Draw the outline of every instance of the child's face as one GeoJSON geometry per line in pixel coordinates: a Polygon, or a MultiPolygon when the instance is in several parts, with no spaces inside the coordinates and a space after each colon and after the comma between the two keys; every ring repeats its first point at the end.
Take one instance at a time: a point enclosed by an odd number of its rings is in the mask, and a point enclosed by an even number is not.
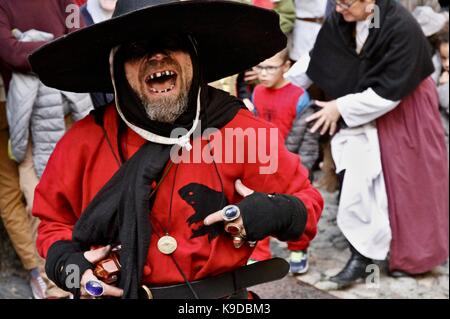
{"type": "Polygon", "coordinates": [[[443,67],[444,70],[448,72],[449,70],[449,44],[447,41],[446,43],[442,43],[440,46],[440,54],[441,60],[443,67]]]}
{"type": "Polygon", "coordinates": [[[99,0],[100,5],[102,9],[108,12],[113,12],[115,8],[117,0],[99,0]]]}
{"type": "Polygon", "coordinates": [[[278,55],[271,58],[264,61],[254,68],[257,72],[260,83],[266,87],[276,89],[281,87],[286,82],[284,79],[283,74],[288,71],[289,67],[289,61],[284,62],[282,58],[278,55]]]}

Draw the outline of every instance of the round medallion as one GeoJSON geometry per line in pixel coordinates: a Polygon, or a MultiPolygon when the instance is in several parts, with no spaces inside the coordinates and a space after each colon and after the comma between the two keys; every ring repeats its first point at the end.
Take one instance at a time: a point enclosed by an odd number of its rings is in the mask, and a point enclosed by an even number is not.
{"type": "Polygon", "coordinates": [[[177,241],[172,237],[168,235],[165,235],[158,240],[157,246],[159,251],[164,254],[169,255],[173,253],[176,250],[177,246],[177,241]]]}

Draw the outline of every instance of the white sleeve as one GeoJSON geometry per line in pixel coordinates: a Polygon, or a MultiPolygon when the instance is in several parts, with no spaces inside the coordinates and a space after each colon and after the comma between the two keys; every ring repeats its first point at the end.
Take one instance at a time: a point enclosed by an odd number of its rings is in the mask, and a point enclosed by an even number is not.
{"type": "Polygon", "coordinates": [[[385,114],[395,108],[401,101],[394,101],[383,98],[376,93],[371,87],[363,92],[354,94],[349,94],[339,98],[336,100],[338,109],[346,124],[350,127],[356,127],[370,122],[385,114]]]}
{"type": "Polygon", "coordinates": [[[302,89],[307,89],[313,83],[306,73],[310,62],[310,57],[308,53],[300,57],[300,59],[284,74],[284,78],[288,81],[295,85],[304,88],[302,89]]]}

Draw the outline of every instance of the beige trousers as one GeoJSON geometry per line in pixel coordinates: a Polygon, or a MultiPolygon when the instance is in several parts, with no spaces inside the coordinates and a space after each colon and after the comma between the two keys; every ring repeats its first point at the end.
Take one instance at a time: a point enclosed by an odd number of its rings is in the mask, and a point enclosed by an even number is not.
{"type": "Polygon", "coordinates": [[[36,233],[38,221],[28,213],[24,201],[19,182],[19,176],[17,163],[10,159],[8,155],[8,146],[9,134],[6,116],[5,102],[0,102],[0,215],[13,245],[25,269],[29,270],[39,266],[39,259],[35,244],[36,233]]]}

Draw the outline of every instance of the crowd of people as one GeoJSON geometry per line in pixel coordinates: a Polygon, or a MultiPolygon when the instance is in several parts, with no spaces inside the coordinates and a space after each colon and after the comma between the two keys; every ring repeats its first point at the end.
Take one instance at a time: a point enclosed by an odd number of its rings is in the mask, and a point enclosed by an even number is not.
{"type": "MultiPolygon", "coordinates": [[[[366,267],[376,260],[389,260],[389,275],[396,277],[411,276],[425,273],[448,261],[449,181],[448,169],[449,99],[449,68],[448,3],[429,0],[235,0],[240,3],[275,11],[279,18],[279,28],[288,40],[281,48],[255,65],[240,64],[248,67],[208,83],[212,87],[222,90],[239,99],[252,116],[277,128],[286,148],[302,164],[300,174],[289,156],[282,170],[293,170],[291,178],[279,172],[278,179],[297,178],[289,186],[250,188],[236,182],[236,192],[253,205],[267,205],[265,197],[251,197],[258,193],[305,194],[296,196],[308,216],[300,236],[286,225],[286,236],[280,234],[281,228],[268,233],[254,231],[244,218],[247,236],[257,238],[255,247],[234,257],[234,263],[251,265],[271,258],[270,241],[272,235],[288,242],[290,272],[296,276],[308,272],[308,246],[315,236],[322,206],[320,196],[313,193],[312,185],[339,193],[338,225],[350,245],[351,257],[341,271],[329,279],[344,289],[367,275],[366,267]]],[[[73,228],[82,213],[92,218],[99,198],[112,200],[102,186],[131,182],[122,174],[123,183],[114,176],[117,162],[123,171],[130,173],[139,162],[130,159],[135,152],[143,156],[142,128],[167,129],[162,125],[143,123],[136,119],[143,114],[120,109],[119,102],[125,104],[134,98],[125,92],[124,77],[137,92],[129,76],[131,69],[121,73],[116,64],[127,63],[128,52],[119,48],[110,55],[114,90],[93,83],[101,78],[64,80],[78,65],[63,66],[53,78],[62,80],[59,86],[51,86],[40,75],[49,76],[31,65],[28,56],[45,45],[78,29],[66,25],[72,12],[66,8],[74,3],[79,6],[81,30],[114,18],[116,3],[120,10],[125,10],[121,0],[0,0],[0,150],[0,216],[23,266],[30,274],[30,284],[34,298],[67,298],[76,293],[62,286],[63,278],[53,271],[74,247],[55,243],[72,240],[72,230],[77,229],[73,236],[87,241],[87,228],[73,228]],[[86,160],[88,153],[79,156],[81,161],[105,171],[100,178],[78,166],[73,168],[80,176],[61,176],[71,163],[64,160],[64,147],[69,148],[67,139],[94,137],[66,133],[74,125],[78,128],[89,124],[85,117],[90,113],[104,116],[102,122],[121,121],[113,130],[127,132],[118,140],[120,156],[102,159],[99,148],[88,156],[111,162],[101,168],[86,160]],[[120,143],[133,145],[121,155],[120,143]],[[65,193],[79,191],[75,186],[84,191],[80,196],[65,193]],[[119,115],[112,113],[111,104],[116,104],[119,115]]],[[[172,189],[163,183],[155,201],[153,217],[163,216],[159,211],[171,210],[177,167],[166,175],[174,180],[172,189]],[[165,197],[171,208],[164,208],[165,197]]],[[[173,283],[174,279],[150,262],[139,261],[143,268],[143,280],[156,284],[173,283]]],[[[226,268],[226,262],[217,266],[184,265],[193,280],[226,268]]],[[[213,183],[178,191],[182,197],[200,192],[202,186],[213,192],[213,183]]],[[[134,290],[126,287],[124,292],[110,288],[110,295],[136,297],[134,290]]],[[[48,62],[60,66],[71,63],[67,56],[61,54],[48,62]]],[[[106,255],[107,251],[92,250],[92,258],[84,257],[91,263],[106,255]]],[[[230,176],[234,173],[216,166],[217,175],[230,176]]],[[[218,115],[209,117],[211,124],[223,125],[218,115]]],[[[183,45],[193,58],[195,49],[188,43],[183,45]]],[[[81,44],[72,55],[86,54],[81,44]]],[[[200,62],[192,58],[195,81],[196,68],[200,62]]],[[[196,85],[204,91],[202,74],[196,85]]],[[[206,249],[179,244],[184,249],[206,249]]],[[[216,246],[199,257],[215,253],[216,246]]],[[[85,69],[101,70],[94,63],[85,69]]],[[[128,273],[137,266],[125,264],[128,273]]],[[[107,131],[103,128],[106,140],[112,148],[107,131]]],[[[132,275],[127,283],[131,285],[135,279],[132,275]]],[[[158,258],[150,249],[149,257],[158,258]]],[[[157,6],[166,1],[154,1],[157,6]]],[[[130,234],[120,239],[130,240],[130,234]]],[[[195,114],[189,107],[185,112],[195,114]]],[[[189,94],[189,101],[197,99],[189,94]]]]}

